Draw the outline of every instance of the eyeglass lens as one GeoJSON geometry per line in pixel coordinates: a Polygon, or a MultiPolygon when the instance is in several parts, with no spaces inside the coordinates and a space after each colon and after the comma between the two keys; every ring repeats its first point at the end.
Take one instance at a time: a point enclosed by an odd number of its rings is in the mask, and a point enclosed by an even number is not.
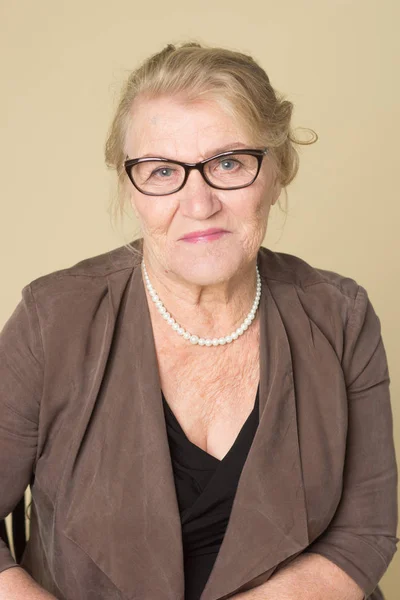
{"type": "MultiPolygon", "coordinates": [[[[254,178],[257,172],[258,166],[258,161],[256,157],[248,154],[241,154],[237,154],[216,158],[210,161],[204,165],[204,173],[207,179],[212,183],[222,188],[241,187],[249,184],[254,178]]],[[[185,176],[185,169],[180,165],[166,161],[146,161],[135,164],[131,168],[131,175],[137,187],[145,192],[160,195],[171,192],[181,186],[185,176]]]]}

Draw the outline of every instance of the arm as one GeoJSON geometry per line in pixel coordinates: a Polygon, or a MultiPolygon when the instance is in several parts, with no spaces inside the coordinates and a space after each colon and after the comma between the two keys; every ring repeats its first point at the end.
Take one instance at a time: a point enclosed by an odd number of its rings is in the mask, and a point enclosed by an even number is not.
{"type": "Polygon", "coordinates": [[[380,322],[363,287],[359,286],[356,298],[346,326],[342,364],[347,390],[348,410],[348,426],[342,497],[333,518],[325,531],[291,562],[275,572],[265,584],[233,597],[245,600],[306,600],[365,600],[373,591],[388,567],[397,549],[396,531],[398,522],[397,489],[397,467],[394,447],[392,417],[389,389],[390,382],[385,351],[381,335],[380,322]]]}
{"type": "MultiPolygon", "coordinates": [[[[36,309],[30,286],[26,286],[22,291],[22,298],[0,333],[0,518],[4,519],[15,508],[29,484],[36,457],[39,410],[43,381],[43,359],[40,332],[36,314],[36,309]]],[[[27,598],[34,600],[46,600],[54,597],[36,583],[30,575],[17,564],[5,543],[0,538],[0,600],[21,600],[27,598]]]]}
{"type": "Polygon", "coordinates": [[[0,573],[0,600],[21,600],[25,599],[34,600],[56,600],[54,596],[49,593],[37,584],[31,576],[23,569],[18,566],[8,568],[8,569],[0,573]]]}
{"type": "Polygon", "coordinates": [[[363,600],[365,592],[345,572],[323,556],[316,554],[306,554],[302,553],[291,562],[280,569],[265,583],[251,590],[233,596],[231,600],[363,600]]]}

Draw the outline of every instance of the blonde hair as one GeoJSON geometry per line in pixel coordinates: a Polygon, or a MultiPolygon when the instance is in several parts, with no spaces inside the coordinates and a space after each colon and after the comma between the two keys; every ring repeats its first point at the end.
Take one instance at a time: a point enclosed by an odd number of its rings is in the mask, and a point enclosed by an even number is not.
{"type": "Polygon", "coordinates": [[[251,56],[228,49],[203,45],[197,42],[186,42],[178,46],[170,43],[160,51],[150,56],[136,69],[129,76],[122,88],[118,105],[109,130],[105,146],[105,160],[107,167],[116,171],[118,179],[117,194],[110,207],[113,222],[122,219],[126,200],[126,186],[128,181],[124,166],[126,155],[125,146],[130,127],[134,126],[132,104],[137,97],[152,98],[163,96],[180,96],[188,103],[212,98],[242,124],[256,145],[267,146],[279,180],[287,198],[286,188],[295,177],[299,168],[299,156],[295,145],[308,145],[317,141],[318,137],[313,130],[307,129],[313,134],[309,140],[303,141],[295,137],[291,124],[293,104],[274,90],[266,73],[251,56]]]}

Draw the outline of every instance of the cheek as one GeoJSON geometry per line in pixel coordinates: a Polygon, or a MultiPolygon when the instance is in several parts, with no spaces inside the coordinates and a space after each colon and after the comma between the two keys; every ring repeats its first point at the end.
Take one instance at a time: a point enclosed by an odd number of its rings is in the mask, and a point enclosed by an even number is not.
{"type": "Polygon", "coordinates": [[[140,223],[142,228],[150,233],[155,232],[161,232],[167,230],[176,210],[175,204],[171,202],[162,201],[158,198],[149,196],[144,198],[132,197],[131,204],[137,219],[140,223]]]}
{"type": "Polygon", "coordinates": [[[260,186],[260,189],[255,193],[243,195],[237,210],[236,215],[240,222],[240,226],[242,230],[242,236],[241,234],[243,248],[246,254],[253,256],[263,242],[266,234],[269,210],[270,206],[268,191],[264,186],[260,186]]]}
{"type": "Polygon", "coordinates": [[[262,226],[262,222],[267,218],[269,207],[268,194],[265,189],[258,192],[260,193],[249,195],[245,195],[239,200],[237,214],[246,222],[254,226],[257,225],[262,226]]]}

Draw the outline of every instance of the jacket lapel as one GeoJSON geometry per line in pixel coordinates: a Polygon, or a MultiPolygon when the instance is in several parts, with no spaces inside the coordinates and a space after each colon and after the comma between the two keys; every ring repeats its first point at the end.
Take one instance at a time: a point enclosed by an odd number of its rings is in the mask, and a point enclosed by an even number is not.
{"type": "Polygon", "coordinates": [[[259,264],[262,281],[262,294],[260,302],[260,422],[241,474],[225,536],[212,571],[200,600],[216,600],[258,585],[268,579],[277,565],[304,549],[309,544],[305,498],[299,447],[295,394],[290,346],[278,307],[265,278],[261,274],[267,258],[261,255],[259,264]]]}
{"type": "MultiPolygon", "coordinates": [[[[59,499],[64,505],[59,512],[64,534],[82,549],[124,595],[162,600],[184,600],[183,554],[180,519],[161,396],[157,360],[150,316],[140,268],[136,268],[123,291],[120,306],[114,308],[105,332],[93,385],[87,395],[64,471],[59,499]]],[[[267,579],[278,564],[299,552],[309,543],[304,492],[299,449],[295,395],[290,346],[278,308],[262,271],[266,257],[259,253],[259,263],[262,280],[260,347],[260,423],[241,475],[224,540],[200,600],[216,600],[251,587],[267,579]]],[[[111,276],[110,284],[111,299],[115,291],[111,276]]]]}
{"type": "MultiPolygon", "coordinates": [[[[96,381],[88,397],[72,445],[72,449],[63,476],[62,507],[57,510],[63,521],[63,533],[86,553],[126,598],[184,599],[183,555],[180,520],[163,411],[154,341],[140,268],[136,268],[123,294],[121,305],[115,309],[117,319],[110,326],[105,336],[96,381]]],[[[112,280],[110,294],[118,299],[119,293],[114,294],[112,280]]]]}

